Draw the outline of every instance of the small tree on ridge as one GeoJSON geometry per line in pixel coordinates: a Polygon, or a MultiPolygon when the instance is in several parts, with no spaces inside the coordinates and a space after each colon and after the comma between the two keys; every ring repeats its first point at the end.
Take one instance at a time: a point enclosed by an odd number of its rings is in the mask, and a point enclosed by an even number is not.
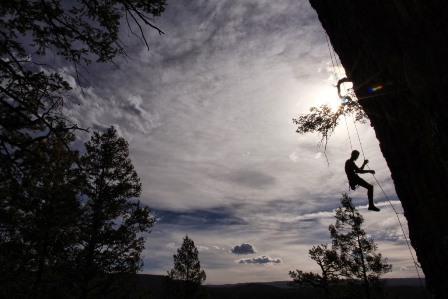
{"type": "Polygon", "coordinates": [[[186,236],[185,236],[181,247],[177,250],[177,254],[173,255],[174,263],[174,267],[168,273],[169,279],[173,281],[180,281],[180,296],[184,298],[191,298],[195,297],[198,290],[199,290],[200,286],[206,279],[205,271],[201,269],[200,263],[198,255],[198,250],[195,245],[193,240],[186,236]]]}

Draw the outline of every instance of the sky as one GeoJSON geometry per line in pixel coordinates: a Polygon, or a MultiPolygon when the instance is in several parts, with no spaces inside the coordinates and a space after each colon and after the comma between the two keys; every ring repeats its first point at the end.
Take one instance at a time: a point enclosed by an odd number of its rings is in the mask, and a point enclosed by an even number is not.
{"type": "MultiPolygon", "coordinates": [[[[60,64],[60,70],[73,87],[65,112],[75,121],[93,130],[102,130],[112,125],[129,141],[131,158],[143,184],[141,201],[152,209],[158,221],[148,236],[143,256],[144,262],[143,273],[164,274],[173,266],[173,256],[187,234],[197,245],[202,266],[207,274],[207,284],[288,280],[289,270],[318,271],[307,251],[314,245],[330,241],[328,225],[334,222],[334,210],[338,207],[341,193],[349,191],[343,166],[351,151],[346,127],[342,122],[330,139],[327,149],[328,164],[319,145],[319,137],[315,135],[297,135],[292,119],[318,104],[338,105],[335,72],[343,76],[343,69],[333,70],[324,32],[315,12],[306,0],[240,0],[196,0],[192,1],[169,1],[165,12],[153,22],[166,33],[161,35],[147,29],[150,50],[123,25],[120,37],[127,45],[127,57],[116,58],[114,65],[91,65],[85,68],[80,79],[76,81],[74,69],[70,64],[60,64]]],[[[393,271],[385,277],[415,277],[416,273],[395,215],[381,192],[375,188],[375,199],[382,210],[378,213],[367,211],[367,199],[364,190],[353,191],[349,194],[365,218],[365,230],[378,242],[379,250],[393,265],[393,271]]],[[[402,213],[386,162],[382,156],[374,131],[368,123],[358,126],[364,151],[382,186],[397,210],[402,213]]],[[[350,117],[348,130],[354,147],[360,149],[350,117]]],[[[372,177],[365,175],[367,181],[374,182],[372,177]]],[[[400,219],[407,225],[403,215],[399,214],[400,219]]]]}

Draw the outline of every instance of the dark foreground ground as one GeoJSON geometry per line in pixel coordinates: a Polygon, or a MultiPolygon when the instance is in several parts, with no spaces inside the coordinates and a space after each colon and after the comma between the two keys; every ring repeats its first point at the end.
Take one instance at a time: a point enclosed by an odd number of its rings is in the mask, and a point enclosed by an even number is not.
{"type": "MultiPolygon", "coordinates": [[[[290,299],[306,298],[315,299],[324,298],[323,293],[313,288],[301,287],[296,287],[287,282],[273,282],[269,283],[247,283],[227,285],[208,285],[204,286],[204,291],[209,299],[290,299]]],[[[417,279],[387,279],[382,281],[382,286],[371,299],[381,298],[394,299],[429,299],[429,293],[422,287],[417,279]]],[[[139,274],[134,288],[135,294],[129,294],[131,298],[139,298],[166,299],[167,287],[163,276],[139,274]]],[[[332,289],[332,295],[336,298],[362,298],[362,294],[361,290],[354,287],[339,286],[332,289]]]]}

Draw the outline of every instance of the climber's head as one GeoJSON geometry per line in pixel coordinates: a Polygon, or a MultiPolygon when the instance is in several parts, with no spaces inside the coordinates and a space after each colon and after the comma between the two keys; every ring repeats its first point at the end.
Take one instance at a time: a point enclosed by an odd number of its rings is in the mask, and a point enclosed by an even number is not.
{"type": "Polygon", "coordinates": [[[358,158],[360,154],[359,151],[355,150],[353,150],[351,154],[351,160],[355,160],[354,161],[358,159],[356,158],[358,158]]]}

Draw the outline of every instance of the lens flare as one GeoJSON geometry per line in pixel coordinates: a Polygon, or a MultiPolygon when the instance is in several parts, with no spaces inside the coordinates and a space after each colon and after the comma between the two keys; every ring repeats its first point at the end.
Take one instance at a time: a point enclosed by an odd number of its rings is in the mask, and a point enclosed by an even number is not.
{"type": "Polygon", "coordinates": [[[381,85],[372,86],[368,88],[368,93],[374,93],[378,91],[383,89],[384,87],[384,85],[383,85],[379,84],[381,85]]]}

